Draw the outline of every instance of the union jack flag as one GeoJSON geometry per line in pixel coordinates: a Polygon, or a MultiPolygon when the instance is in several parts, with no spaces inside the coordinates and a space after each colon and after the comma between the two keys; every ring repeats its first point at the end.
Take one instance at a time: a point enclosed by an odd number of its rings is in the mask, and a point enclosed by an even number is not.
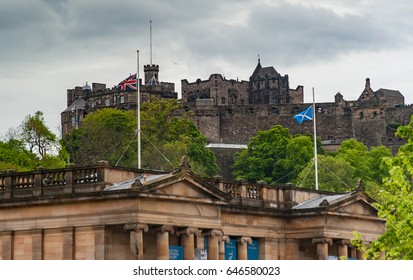
{"type": "Polygon", "coordinates": [[[117,89],[123,91],[130,91],[137,90],[137,84],[136,73],[132,75],[131,75],[127,78],[122,81],[117,85],[117,89]]]}

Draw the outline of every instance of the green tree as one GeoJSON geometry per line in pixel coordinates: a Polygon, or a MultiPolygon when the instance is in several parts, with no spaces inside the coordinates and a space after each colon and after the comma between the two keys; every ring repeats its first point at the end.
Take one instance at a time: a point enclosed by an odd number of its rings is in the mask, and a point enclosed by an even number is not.
{"type": "Polygon", "coordinates": [[[384,158],[391,156],[391,153],[389,149],[383,146],[373,147],[369,150],[363,143],[354,139],[350,139],[342,142],[341,147],[337,150],[336,157],[343,159],[354,167],[355,171],[353,176],[354,182],[362,178],[367,193],[375,199],[379,199],[378,194],[381,188],[382,180],[388,173],[386,166],[382,164],[384,158]]]}
{"type": "Polygon", "coordinates": [[[124,111],[116,109],[107,108],[88,114],[83,120],[82,127],[74,131],[66,137],[63,142],[73,162],[81,166],[93,164],[100,160],[107,160],[111,165],[131,166],[136,165],[136,135],[136,123],[135,116],[132,111],[124,111]]]}
{"type": "Polygon", "coordinates": [[[23,121],[20,127],[21,131],[21,139],[27,146],[30,151],[39,155],[42,157],[53,149],[57,143],[57,138],[46,125],[44,119],[42,111],[38,111],[33,115],[28,115],[23,121]]]}
{"type": "Polygon", "coordinates": [[[372,259],[376,259],[380,257],[380,252],[385,252],[385,258],[397,260],[413,260],[413,161],[413,119],[408,125],[399,127],[396,133],[397,136],[407,139],[407,143],[400,148],[396,156],[384,158],[384,162],[388,171],[388,176],[383,179],[383,187],[379,193],[380,203],[375,204],[379,208],[378,216],[386,220],[386,232],[375,241],[371,245],[366,251],[366,258],[372,259]]]}
{"type": "Polygon", "coordinates": [[[170,170],[177,167],[180,163],[183,155],[187,155],[190,158],[192,167],[196,173],[210,177],[218,174],[218,167],[214,153],[206,148],[207,142],[206,136],[202,135],[190,119],[190,113],[184,114],[182,118],[174,117],[174,110],[181,109],[182,105],[175,100],[168,100],[162,99],[142,104],[141,118],[142,122],[142,132],[143,136],[142,149],[148,152],[142,154],[142,159],[147,168],[155,169],[170,170]],[[148,154],[152,155],[147,158],[144,156],[148,154]],[[158,150],[163,153],[161,155],[158,150]]]}
{"type": "Polygon", "coordinates": [[[262,180],[269,182],[288,182],[297,176],[297,171],[304,167],[307,163],[312,158],[313,150],[311,139],[307,136],[292,137],[288,129],[276,124],[271,130],[259,131],[256,136],[252,137],[247,145],[247,149],[242,150],[236,154],[235,161],[233,165],[233,177],[241,177],[251,182],[256,182],[262,180]]]}
{"type": "Polygon", "coordinates": [[[60,168],[65,167],[66,163],[60,156],[51,155],[47,154],[40,158],[39,156],[29,151],[26,147],[22,140],[14,139],[10,139],[5,142],[0,142],[0,170],[8,170],[10,169],[18,171],[29,171],[33,170],[37,167],[42,167],[50,169],[53,168],[60,168]]]}
{"type": "Polygon", "coordinates": [[[355,139],[350,139],[342,142],[339,149],[337,150],[336,157],[343,159],[352,165],[355,169],[355,177],[361,178],[365,181],[370,180],[371,175],[372,176],[368,154],[368,149],[363,143],[358,141],[355,139]]]}
{"type": "Polygon", "coordinates": [[[23,142],[23,141],[15,139],[10,139],[6,142],[0,142],[0,170],[13,169],[19,171],[28,171],[34,169],[36,166],[36,155],[33,153],[27,150],[23,142]]]}
{"type": "MultiPolygon", "coordinates": [[[[345,192],[350,190],[356,185],[355,168],[349,163],[343,159],[331,156],[319,155],[318,158],[318,174],[319,190],[339,192],[345,192]]],[[[315,181],[314,162],[309,162],[304,170],[299,174],[297,179],[293,182],[297,185],[304,188],[315,189],[315,181]]]]}
{"type": "MultiPolygon", "coordinates": [[[[194,171],[206,176],[217,175],[218,169],[214,154],[205,148],[207,140],[187,117],[179,118],[173,116],[173,112],[182,106],[175,100],[154,100],[141,105],[141,128],[142,168],[170,171],[178,167],[184,154],[189,157],[194,171]]],[[[134,111],[123,111],[115,109],[103,109],[86,115],[83,121],[82,127],[74,131],[64,139],[65,147],[70,154],[73,162],[80,165],[89,165],[100,160],[106,160],[113,165],[137,167],[137,150],[136,115],[134,111]]]]}
{"type": "Polygon", "coordinates": [[[43,113],[38,111],[33,115],[27,115],[18,129],[11,128],[7,134],[4,141],[0,141],[0,170],[10,169],[14,169],[18,171],[29,171],[41,166],[47,168],[57,168],[64,167],[67,163],[64,151],[56,137],[46,125],[43,117],[43,113]]]}

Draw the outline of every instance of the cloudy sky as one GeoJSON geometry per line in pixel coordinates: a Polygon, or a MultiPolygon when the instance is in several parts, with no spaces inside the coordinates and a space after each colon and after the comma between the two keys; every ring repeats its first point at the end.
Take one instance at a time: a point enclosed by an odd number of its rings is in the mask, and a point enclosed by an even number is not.
{"type": "Polygon", "coordinates": [[[9,128],[16,128],[26,116],[38,110],[44,112],[46,123],[55,133],[59,134],[60,114],[66,107],[66,90],[94,82],[105,83],[109,88],[136,71],[136,50],[140,50],[141,71],[150,60],[149,20],[152,20],[153,40],[153,63],[160,65],[160,81],[174,82],[179,95],[182,78],[194,83],[197,78],[208,79],[210,74],[219,73],[230,79],[248,80],[254,69],[259,54],[262,66],[273,66],[282,75],[289,74],[291,88],[304,85],[305,101],[311,102],[311,87],[315,88],[316,100],[320,102],[332,102],[336,93],[341,92],[346,100],[356,100],[364,88],[365,80],[369,76],[373,90],[384,88],[399,90],[403,93],[408,104],[413,103],[413,43],[413,0],[229,0],[173,0],[20,0],[16,1],[0,0],[0,136],[5,135],[9,128]]]}

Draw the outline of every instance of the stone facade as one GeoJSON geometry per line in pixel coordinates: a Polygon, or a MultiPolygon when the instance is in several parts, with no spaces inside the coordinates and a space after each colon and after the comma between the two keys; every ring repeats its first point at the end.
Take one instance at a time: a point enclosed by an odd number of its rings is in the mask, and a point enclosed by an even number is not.
{"type": "Polygon", "coordinates": [[[22,260],[26,259],[49,260],[156,259],[248,259],[322,259],[344,257],[361,257],[360,252],[350,246],[349,240],[353,238],[353,230],[358,230],[367,244],[385,231],[385,221],[377,217],[377,210],[372,205],[372,200],[360,189],[341,194],[302,189],[289,185],[252,184],[238,181],[227,181],[220,178],[204,179],[192,173],[188,163],[185,159],[180,168],[169,174],[140,170],[111,167],[102,162],[97,166],[81,167],[71,166],[61,169],[19,173],[9,172],[0,174],[0,260],[22,260]]]}
{"type": "Polygon", "coordinates": [[[259,61],[249,81],[227,80],[220,74],[212,74],[208,80],[202,81],[199,79],[193,83],[189,83],[186,79],[181,81],[182,99],[184,103],[190,106],[202,105],[206,103],[201,100],[210,100],[214,101],[209,105],[220,106],[232,106],[252,104],[299,104],[303,102],[303,87],[299,86],[294,90],[290,89],[288,75],[282,76],[272,67],[262,67],[259,61]]]}
{"type": "MultiPolygon", "coordinates": [[[[119,90],[117,87],[107,88],[105,84],[99,83],[92,83],[92,88],[86,83],[83,87],[79,86],[67,90],[67,108],[61,114],[62,135],[66,135],[71,132],[74,128],[78,128],[81,124],[84,117],[90,112],[103,108],[116,108],[124,110],[136,110],[136,91],[119,90]]],[[[141,97],[141,102],[145,102],[153,98],[177,98],[177,94],[173,83],[159,81],[159,65],[144,65],[145,85],[140,78],[139,82],[141,97]]]]}

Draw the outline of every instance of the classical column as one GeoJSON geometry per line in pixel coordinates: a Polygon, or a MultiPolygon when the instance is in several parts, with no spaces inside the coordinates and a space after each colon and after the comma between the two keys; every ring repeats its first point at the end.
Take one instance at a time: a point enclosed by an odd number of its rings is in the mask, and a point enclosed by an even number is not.
{"type": "Polygon", "coordinates": [[[12,260],[13,254],[13,233],[12,231],[8,231],[6,232],[2,232],[0,233],[0,237],[2,240],[2,260],[12,260]]]}
{"type": "Polygon", "coordinates": [[[105,226],[96,226],[94,227],[95,237],[95,260],[104,260],[105,258],[105,226]]]}
{"type": "Polygon", "coordinates": [[[130,259],[133,260],[142,260],[144,259],[143,240],[143,232],[148,232],[149,228],[147,224],[140,224],[134,223],[132,224],[128,224],[124,225],[124,229],[125,231],[129,231],[130,237],[130,259]]]}
{"type": "Polygon", "coordinates": [[[66,228],[62,229],[63,235],[63,260],[73,260],[74,258],[74,228],[72,227],[68,228],[66,228]]]}
{"type": "Polygon", "coordinates": [[[222,230],[211,230],[204,234],[205,237],[206,235],[208,239],[207,244],[208,242],[208,250],[207,254],[208,256],[208,260],[218,260],[219,258],[219,238],[224,235],[223,234],[222,230]]]}
{"type": "Polygon", "coordinates": [[[177,235],[182,237],[181,238],[181,243],[183,247],[183,254],[184,260],[193,260],[194,258],[195,239],[195,235],[199,236],[201,232],[199,229],[195,228],[187,228],[183,230],[177,231],[177,235]]]}
{"type": "Polygon", "coordinates": [[[156,232],[157,236],[156,248],[157,258],[159,260],[168,260],[169,258],[169,234],[173,234],[175,232],[173,227],[171,226],[165,225],[156,228],[152,228],[153,232],[156,232]]]}
{"type": "Polygon", "coordinates": [[[221,236],[219,239],[219,260],[225,260],[225,243],[230,243],[230,239],[229,236],[221,236]]]}
{"type": "Polygon", "coordinates": [[[278,258],[278,250],[279,252],[278,244],[278,240],[275,238],[261,238],[258,240],[259,244],[259,259],[262,260],[277,260],[278,258]]]}
{"type": "Polygon", "coordinates": [[[343,258],[348,259],[348,247],[350,244],[350,240],[346,239],[343,239],[334,241],[337,245],[338,252],[338,256],[339,258],[343,258]]]}
{"type": "Polygon", "coordinates": [[[248,244],[252,244],[252,239],[249,237],[242,237],[238,239],[237,240],[237,260],[248,260],[248,244]]]}
{"type": "Polygon", "coordinates": [[[35,260],[42,260],[43,258],[43,230],[34,230],[31,232],[32,238],[32,259],[35,260]]]}
{"type": "Polygon", "coordinates": [[[327,260],[328,258],[328,248],[329,244],[331,247],[332,243],[332,239],[328,238],[314,238],[313,240],[312,238],[312,243],[317,246],[317,254],[316,259],[321,260],[327,260]]]}

